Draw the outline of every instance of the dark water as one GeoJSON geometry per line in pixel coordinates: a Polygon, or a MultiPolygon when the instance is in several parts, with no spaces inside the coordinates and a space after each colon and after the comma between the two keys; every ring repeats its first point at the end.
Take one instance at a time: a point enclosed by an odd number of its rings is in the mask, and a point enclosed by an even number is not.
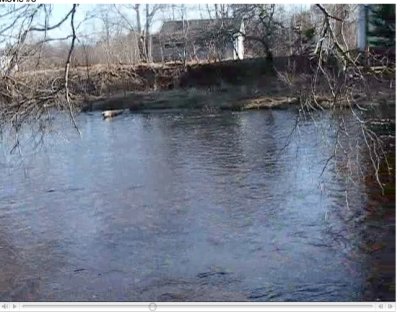
{"type": "MultiPolygon", "coordinates": [[[[175,114],[171,113],[131,114],[103,122],[99,114],[83,115],[78,118],[82,134],[81,139],[67,123],[45,138],[44,144],[34,151],[27,150],[22,156],[3,154],[0,161],[0,300],[27,301],[335,301],[394,300],[394,294],[372,280],[380,271],[380,264],[375,252],[365,246],[367,237],[378,229],[387,231],[385,245],[394,243],[394,230],[389,229],[390,219],[374,218],[375,227],[368,222],[368,206],[379,192],[371,196],[365,183],[357,182],[349,187],[345,174],[336,173],[333,162],[321,173],[334,145],[335,122],[327,117],[304,121],[289,140],[296,114],[286,111],[208,114],[200,113],[175,114]],[[317,124],[331,125],[332,135],[316,133],[317,124]]],[[[394,280],[394,259],[389,255],[384,269],[389,283],[394,280]]],[[[385,208],[394,211],[394,201],[385,208]]]]}

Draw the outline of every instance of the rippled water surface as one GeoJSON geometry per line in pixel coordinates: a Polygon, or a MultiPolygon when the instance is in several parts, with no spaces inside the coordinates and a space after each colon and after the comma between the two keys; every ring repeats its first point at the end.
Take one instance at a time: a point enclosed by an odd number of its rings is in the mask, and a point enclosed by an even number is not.
{"type": "MultiPolygon", "coordinates": [[[[346,190],[345,176],[335,171],[331,162],[320,175],[333,149],[332,135],[319,135],[314,124],[332,124],[328,118],[306,121],[292,134],[296,114],[286,111],[208,114],[193,112],[181,114],[170,113],[128,114],[109,121],[102,121],[100,114],[82,115],[78,119],[82,134],[81,139],[67,123],[56,133],[46,137],[43,144],[32,153],[28,152],[22,156],[3,154],[0,161],[0,300],[29,301],[357,301],[376,298],[391,299],[369,284],[375,260],[372,252],[362,247],[369,232],[365,223],[369,199],[365,185],[358,183],[346,190]]],[[[394,276],[394,267],[389,267],[389,278],[394,276]]]]}

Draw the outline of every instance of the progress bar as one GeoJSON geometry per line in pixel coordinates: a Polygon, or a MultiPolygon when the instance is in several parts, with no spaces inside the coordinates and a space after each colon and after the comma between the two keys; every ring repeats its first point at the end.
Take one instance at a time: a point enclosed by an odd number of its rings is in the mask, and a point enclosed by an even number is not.
{"type": "Polygon", "coordinates": [[[261,311],[378,311],[395,312],[395,302],[376,302],[354,303],[229,303],[169,303],[165,302],[117,303],[58,303],[43,303],[21,302],[17,303],[13,302],[0,303],[0,312],[15,311],[23,312],[34,311],[95,311],[145,311],[170,312],[193,311],[225,311],[229,312],[236,311],[263,312],[261,311]]]}

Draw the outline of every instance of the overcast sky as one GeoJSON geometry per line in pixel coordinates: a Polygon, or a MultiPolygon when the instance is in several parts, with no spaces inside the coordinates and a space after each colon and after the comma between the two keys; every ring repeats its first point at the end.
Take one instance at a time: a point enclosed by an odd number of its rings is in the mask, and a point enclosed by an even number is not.
{"type": "MultiPolygon", "coordinates": [[[[91,18],[80,25],[79,33],[83,35],[84,34],[95,36],[103,31],[103,27],[99,12],[102,6],[109,6],[110,9],[113,5],[111,4],[100,5],[90,4],[81,4],[77,10],[76,19],[76,25],[77,25],[89,16],[97,15],[97,18],[91,18]]],[[[208,18],[208,14],[204,2],[200,5],[186,4],[186,19],[208,18]]],[[[53,21],[60,20],[71,8],[71,4],[55,4],[53,12],[53,21]]],[[[162,20],[166,18],[167,15],[171,17],[171,12],[159,13],[155,19],[150,32],[156,32],[161,28],[162,20]]],[[[118,5],[118,7],[125,16],[129,19],[133,25],[135,21],[135,12],[131,9],[127,8],[128,5],[118,5]]],[[[69,23],[65,23],[62,27],[54,32],[51,36],[63,37],[70,29],[69,23]]],[[[301,8],[305,9],[309,7],[309,4],[297,4],[293,5],[284,5],[287,10],[299,9],[301,8]]],[[[177,8],[175,10],[175,17],[176,19],[180,18],[181,13],[180,8],[180,4],[177,4],[177,8]]],[[[111,14],[117,14],[112,12],[113,10],[109,10],[105,10],[111,14]]],[[[144,21],[144,11],[142,14],[142,24],[144,21]]],[[[146,5],[142,4],[143,10],[146,5]]],[[[213,7],[213,3],[209,6],[213,7]]]]}
{"type": "MultiPolygon", "coordinates": [[[[101,34],[104,33],[104,25],[101,18],[101,14],[109,14],[111,21],[120,22],[124,20],[118,14],[113,4],[104,4],[100,5],[94,4],[80,4],[77,10],[75,18],[75,25],[80,27],[78,29],[78,38],[82,41],[89,41],[98,40],[101,34]]],[[[184,10],[186,19],[193,19],[206,18],[210,17],[204,2],[199,4],[185,4],[184,10]]],[[[50,25],[57,23],[71,10],[73,4],[54,4],[50,21],[50,25]]],[[[172,18],[172,14],[171,10],[169,11],[164,10],[155,16],[151,29],[152,33],[156,32],[162,27],[162,22],[168,18],[172,18]]],[[[48,37],[55,38],[61,38],[71,34],[69,19],[62,26],[49,32],[48,37]]],[[[135,23],[135,13],[130,4],[116,4],[120,11],[130,22],[133,26],[135,23]]],[[[300,4],[290,5],[286,4],[284,9],[289,11],[302,9],[306,9],[311,5],[307,4],[300,4]]],[[[175,13],[175,19],[180,19],[182,13],[181,8],[181,4],[176,4],[175,13]]],[[[145,18],[145,4],[141,4],[142,10],[141,20],[143,25],[145,18]]],[[[5,6],[8,4],[0,4],[0,8],[5,6]]],[[[210,10],[214,5],[210,4],[210,10]]]]}

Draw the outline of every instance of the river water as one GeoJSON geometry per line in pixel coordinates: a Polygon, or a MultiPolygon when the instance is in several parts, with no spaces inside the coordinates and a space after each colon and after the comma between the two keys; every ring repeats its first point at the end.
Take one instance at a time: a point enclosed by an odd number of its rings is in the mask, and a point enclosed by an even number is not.
{"type": "MultiPolygon", "coordinates": [[[[368,185],[361,182],[347,183],[346,175],[338,172],[332,159],[327,163],[335,142],[335,121],[326,115],[304,121],[293,131],[297,113],[289,111],[259,111],[238,113],[223,112],[214,114],[197,112],[171,113],[129,114],[103,121],[99,113],[81,115],[77,118],[82,136],[78,136],[68,122],[55,122],[55,132],[49,133],[38,148],[9,155],[9,144],[3,143],[0,164],[0,301],[341,301],[394,300],[394,290],[390,291],[387,285],[394,281],[394,255],[390,251],[394,243],[394,219],[386,216],[369,220],[371,200],[381,206],[378,189],[371,195],[368,185]],[[375,253],[383,248],[387,250],[384,264],[375,253]],[[384,231],[379,240],[367,241],[377,230],[384,231]],[[326,134],[318,132],[318,125],[332,126],[326,134]],[[381,277],[381,273],[386,278],[384,283],[370,281],[381,277]]],[[[394,201],[390,199],[384,211],[394,212],[394,201]]]]}

